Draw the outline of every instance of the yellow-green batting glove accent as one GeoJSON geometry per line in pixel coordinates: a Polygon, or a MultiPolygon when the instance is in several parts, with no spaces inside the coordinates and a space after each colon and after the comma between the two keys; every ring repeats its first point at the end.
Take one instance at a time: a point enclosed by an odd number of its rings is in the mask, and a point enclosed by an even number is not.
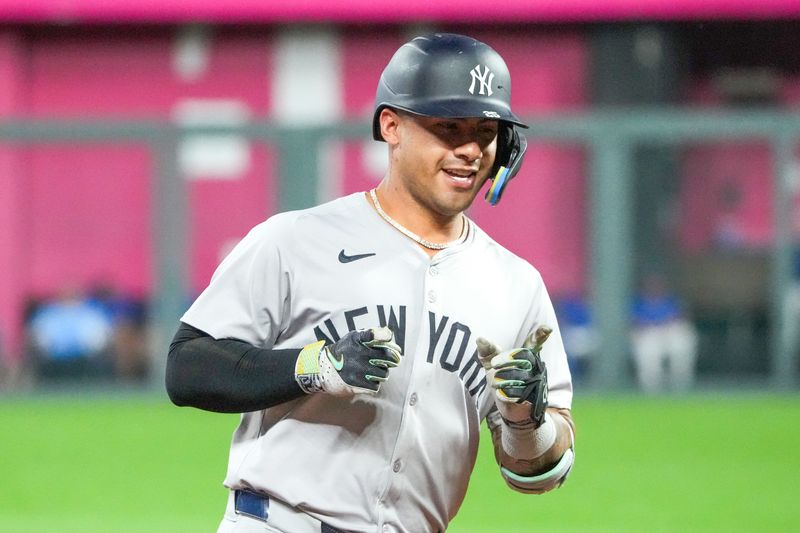
{"type": "Polygon", "coordinates": [[[321,354],[324,350],[325,341],[318,341],[307,345],[302,349],[297,359],[295,366],[295,379],[302,390],[308,394],[323,391],[322,380],[319,363],[321,354]]]}

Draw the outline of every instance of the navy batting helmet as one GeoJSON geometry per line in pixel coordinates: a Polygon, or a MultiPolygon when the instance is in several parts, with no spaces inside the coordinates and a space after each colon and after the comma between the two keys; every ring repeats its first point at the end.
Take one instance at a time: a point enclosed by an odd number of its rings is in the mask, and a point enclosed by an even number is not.
{"type": "Polygon", "coordinates": [[[387,107],[425,116],[451,118],[483,118],[496,119],[500,122],[495,163],[490,175],[493,182],[485,197],[493,205],[498,202],[508,182],[519,170],[527,145],[525,138],[518,131],[516,126],[528,128],[510,109],[511,82],[508,68],[500,55],[486,44],[464,35],[439,33],[428,36],[416,37],[399,48],[383,71],[377,89],[372,127],[374,140],[382,140],[379,120],[380,112],[387,107]]]}

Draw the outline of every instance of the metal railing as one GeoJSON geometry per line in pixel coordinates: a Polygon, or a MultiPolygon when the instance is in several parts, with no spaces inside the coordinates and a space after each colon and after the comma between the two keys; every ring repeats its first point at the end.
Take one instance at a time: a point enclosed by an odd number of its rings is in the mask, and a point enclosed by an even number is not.
{"type": "MultiPolygon", "coordinates": [[[[796,173],[793,151],[800,141],[800,114],[777,111],[724,112],[658,108],[595,112],[571,116],[527,117],[529,139],[586,145],[589,156],[589,196],[590,288],[594,314],[601,339],[600,353],[591,378],[599,389],[613,389],[627,385],[628,315],[627,303],[633,287],[632,245],[634,168],[632,155],[636,146],[645,143],[671,145],[700,141],[761,140],[769,143],[774,157],[776,174],[773,180],[774,242],[771,252],[770,343],[769,349],[771,382],[777,387],[789,388],[797,386],[798,318],[792,316],[785,297],[792,282],[792,199],[795,192],[796,173]]],[[[303,208],[316,204],[320,169],[316,156],[322,143],[338,139],[361,139],[371,137],[368,123],[348,122],[329,126],[294,128],[260,121],[239,127],[180,127],[174,124],[154,121],[128,121],[20,120],[0,122],[0,143],[106,142],[146,143],[156,156],[157,168],[152,188],[154,265],[153,324],[155,331],[154,351],[163,359],[175,325],[185,305],[187,262],[187,216],[185,184],[178,167],[178,144],[182,136],[200,134],[229,134],[269,143],[278,149],[280,182],[279,210],[303,208]]],[[[164,364],[156,364],[153,386],[162,387],[164,364]]]]}

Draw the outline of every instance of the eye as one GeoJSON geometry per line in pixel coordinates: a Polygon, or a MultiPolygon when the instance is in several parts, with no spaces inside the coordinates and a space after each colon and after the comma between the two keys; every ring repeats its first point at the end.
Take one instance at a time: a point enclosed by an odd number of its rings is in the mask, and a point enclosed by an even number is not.
{"type": "Polygon", "coordinates": [[[498,131],[497,128],[490,126],[479,128],[478,133],[481,142],[487,144],[492,142],[497,135],[498,131]]]}

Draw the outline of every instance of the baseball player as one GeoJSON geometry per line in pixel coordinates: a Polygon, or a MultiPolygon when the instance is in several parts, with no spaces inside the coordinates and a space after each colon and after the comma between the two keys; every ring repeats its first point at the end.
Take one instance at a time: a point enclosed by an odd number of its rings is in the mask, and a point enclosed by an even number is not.
{"type": "Polygon", "coordinates": [[[231,492],[219,532],[443,532],[463,501],[477,453],[481,420],[488,420],[501,476],[517,492],[542,493],[561,485],[573,465],[572,385],[553,308],[538,271],[500,246],[463,214],[488,179],[492,181],[485,197],[495,204],[520,166],[527,142],[517,129],[525,126],[510,110],[510,75],[502,58],[486,44],[458,34],[436,34],[414,39],[400,47],[382,73],[377,92],[372,135],[388,146],[389,168],[379,187],[306,210],[277,214],[254,228],[221,263],[208,286],[185,314],[169,352],[166,387],[174,403],[213,411],[244,413],[233,436],[225,485],[231,492]]]}

